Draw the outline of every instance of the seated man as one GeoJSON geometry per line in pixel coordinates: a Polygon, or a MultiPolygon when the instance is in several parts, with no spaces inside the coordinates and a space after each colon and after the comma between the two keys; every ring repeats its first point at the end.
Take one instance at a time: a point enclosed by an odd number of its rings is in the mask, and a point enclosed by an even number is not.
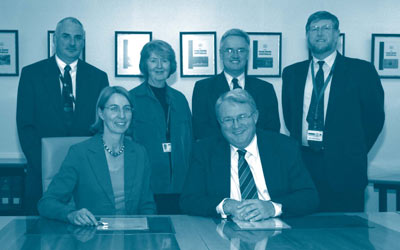
{"type": "Polygon", "coordinates": [[[221,127],[223,137],[211,137],[200,141],[195,145],[192,162],[187,176],[180,203],[183,212],[194,215],[209,216],[215,216],[219,214],[224,218],[231,216],[241,220],[256,221],[278,216],[292,216],[308,214],[316,210],[319,203],[318,194],[308,172],[303,165],[298,145],[289,137],[273,132],[256,130],[256,125],[258,114],[254,100],[245,90],[235,89],[221,95],[215,105],[216,114],[221,127]]]}

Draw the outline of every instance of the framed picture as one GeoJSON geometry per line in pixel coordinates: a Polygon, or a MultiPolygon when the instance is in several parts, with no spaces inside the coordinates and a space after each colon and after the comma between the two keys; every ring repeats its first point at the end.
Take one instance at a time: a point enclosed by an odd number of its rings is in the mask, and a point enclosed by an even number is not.
{"type": "Polygon", "coordinates": [[[381,78],[400,78],[400,66],[399,62],[400,58],[400,34],[372,34],[372,45],[371,62],[373,63],[381,78]]]}
{"type": "MultiPolygon", "coordinates": [[[[345,54],[345,33],[340,33],[338,42],[337,43],[337,50],[340,54],[344,56],[345,54]]],[[[311,52],[309,49],[309,57],[311,60],[312,54],[311,56],[311,52]]]]}
{"type": "MultiPolygon", "coordinates": [[[[48,53],[48,58],[49,58],[55,54],[55,49],[53,40],[54,36],[54,30],[48,30],[47,35],[48,53]]],[[[84,61],[85,61],[85,50],[86,44],[83,49],[79,58],[84,61]]]]}
{"type": "Polygon", "coordinates": [[[141,32],[119,31],[115,31],[115,77],[141,77],[142,75],[139,68],[140,57],[140,53],[144,45],[152,40],[152,32],[141,32]]]}
{"type": "Polygon", "coordinates": [[[180,73],[181,77],[193,77],[212,76],[216,75],[217,71],[216,54],[216,32],[180,32],[180,73]]]}
{"type": "Polygon", "coordinates": [[[248,64],[247,71],[247,75],[262,77],[281,77],[281,55],[282,33],[251,32],[248,33],[250,40],[250,47],[248,64]]]}
{"type": "Polygon", "coordinates": [[[0,30],[0,76],[19,76],[19,65],[18,42],[18,30],[0,30]]]}

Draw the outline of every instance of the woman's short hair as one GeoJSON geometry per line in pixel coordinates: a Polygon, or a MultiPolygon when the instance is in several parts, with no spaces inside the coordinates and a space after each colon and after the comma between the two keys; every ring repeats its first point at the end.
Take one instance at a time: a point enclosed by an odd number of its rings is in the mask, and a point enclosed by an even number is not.
{"type": "Polygon", "coordinates": [[[318,11],[309,16],[309,17],[306,24],[306,33],[310,28],[310,26],[312,22],[322,20],[331,20],[333,24],[333,28],[336,30],[340,29],[339,28],[339,21],[337,17],[331,13],[327,11],[318,11]]]}
{"type": "Polygon", "coordinates": [[[247,91],[240,88],[238,88],[230,91],[226,92],[219,97],[216,102],[215,107],[216,117],[217,115],[218,120],[220,120],[220,106],[221,106],[223,102],[230,102],[242,104],[246,104],[250,105],[252,113],[253,112],[257,110],[256,104],[253,98],[247,91]]]}
{"type": "Polygon", "coordinates": [[[151,54],[152,53],[153,53],[161,57],[166,58],[169,60],[170,64],[170,71],[168,77],[174,73],[176,72],[177,65],[175,53],[171,46],[166,42],[161,40],[154,40],[149,42],[142,48],[141,55],[139,66],[141,72],[147,80],[148,74],[147,61],[151,54]]]}
{"type": "Polygon", "coordinates": [[[133,108],[133,102],[128,91],[123,87],[119,86],[108,86],[103,89],[100,94],[97,101],[95,113],[95,122],[91,125],[90,130],[94,134],[98,133],[102,133],[104,130],[104,125],[103,121],[100,117],[98,111],[98,109],[104,110],[105,105],[110,98],[113,94],[119,94],[125,97],[128,101],[132,108],[133,108]]]}

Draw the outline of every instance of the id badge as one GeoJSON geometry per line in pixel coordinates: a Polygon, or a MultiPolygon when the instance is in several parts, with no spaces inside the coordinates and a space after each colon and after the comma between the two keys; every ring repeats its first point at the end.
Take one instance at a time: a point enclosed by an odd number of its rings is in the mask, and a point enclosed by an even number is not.
{"type": "Polygon", "coordinates": [[[172,148],[171,147],[171,143],[167,142],[169,143],[162,143],[163,152],[166,153],[167,153],[171,152],[172,148]]]}
{"type": "Polygon", "coordinates": [[[307,140],[311,141],[315,141],[322,142],[323,140],[323,131],[315,130],[308,130],[307,135],[307,140]]]}

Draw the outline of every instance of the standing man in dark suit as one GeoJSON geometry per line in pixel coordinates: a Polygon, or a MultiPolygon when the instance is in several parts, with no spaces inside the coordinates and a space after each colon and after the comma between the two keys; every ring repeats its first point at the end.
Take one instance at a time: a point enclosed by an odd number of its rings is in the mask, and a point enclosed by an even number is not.
{"type": "Polygon", "coordinates": [[[384,92],[378,75],[373,65],[366,61],[345,57],[336,51],[337,43],[340,34],[339,27],[339,22],[336,16],[326,11],[319,11],[309,17],[306,26],[306,33],[309,48],[312,54],[312,59],[290,65],[283,72],[282,101],[284,119],[291,136],[303,144],[302,151],[305,164],[308,168],[320,195],[320,211],[350,211],[359,212],[364,210],[364,191],[367,184],[367,155],[382,129],[384,122],[384,92]]]}
{"type": "Polygon", "coordinates": [[[256,221],[282,215],[287,216],[302,215],[313,212],[318,206],[318,194],[309,174],[302,164],[301,155],[298,145],[295,141],[288,137],[272,131],[256,130],[256,125],[259,115],[255,102],[249,93],[241,89],[235,89],[223,94],[217,101],[215,107],[216,116],[221,126],[222,136],[209,137],[196,143],[193,153],[192,163],[189,169],[181,197],[181,208],[185,213],[204,216],[215,216],[219,214],[224,218],[230,215],[241,220],[256,221]]]}
{"type": "Polygon", "coordinates": [[[37,214],[36,205],[42,194],[41,161],[41,138],[46,137],[81,136],[90,135],[89,129],[94,120],[96,102],[101,91],[104,87],[109,85],[106,73],[78,59],[85,44],[85,32],[81,23],[77,18],[68,17],[61,20],[57,25],[54,37],[56,55],[23,68],[19,84],[17,102],[17,125],[20,143],[28,162],[25,197],[25,208],[28,214],[37,214]]]}
{"type": "Polygon", "coordinates": [[[199,139],[218,134],[221,132],[217,121],[214,109],[216,101],[221,94],[235,88],[242,88],[249,92],[255,100],[259,114],[259,119],[256,127],[263,130],[271,130],[279,132],[280,128],[280,123],[277,99],[273,86],[269,83],[247,75],[245,73],[247,63],[249,55],[249,49],[250,39],[246,32],[239,29],[230,29],[222,37],[220,43],[220,57],[224,66],[224,71],[216,76],[196,82],[193,93],[192,102],[193,124],[193,131],[195,139],[199,139]]]}

